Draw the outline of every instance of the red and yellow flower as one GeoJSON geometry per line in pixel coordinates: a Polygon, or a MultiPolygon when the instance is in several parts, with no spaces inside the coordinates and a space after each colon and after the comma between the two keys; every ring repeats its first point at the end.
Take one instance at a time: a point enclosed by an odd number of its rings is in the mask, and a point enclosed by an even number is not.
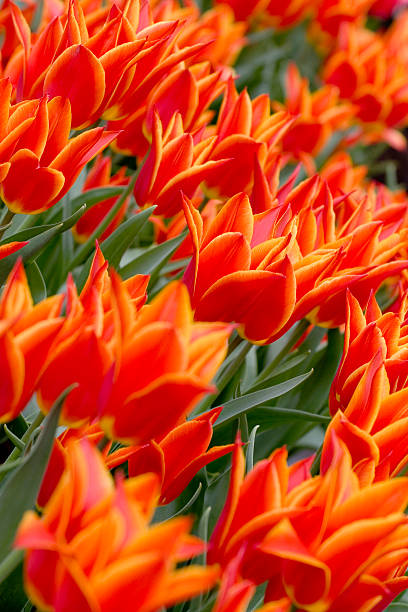
{"type": "Polygon", "coordinates": [[[117,132],[106,132],[102,127],[89,130],[73,138],[69,138],[71,127],[71,111],[69,101],[57,96],[49,100],[47,96],[39,100],[25,101],[15,105],[11,104],[12,87],[8,79],[1,79],[0,84],[0,100],[2,120],[0,126],[0,196],[12,212],[30,214],[42,212],[57,203],[68,191],[85,165],[117,136],[117,132]]]}
{"type": "Polygon", "coordinates": [[[122,610],[150,612],[194,596],[212,587],[218,576],[218,568],[193,565],[180,569],[176,567],[179,561],[188,560],[202,552],[203,546],[199,539],[188,534],[193,522],[187,517],[181,517],[153,526],[149,524],[156,506],[159,490],[156,475],[150,474],[126,480],[120,477],[114,482],[97,450],[85,439],[69,444],[67,451],[67,467],[55,491],[45,507],[42,517],[31,511],[25,514],[18,531],[15,546],[26,549],[24,568],[25,587],[35,606],[60,612],[75,608],[81,612],[112,612],[121,601],[122,610]]]}

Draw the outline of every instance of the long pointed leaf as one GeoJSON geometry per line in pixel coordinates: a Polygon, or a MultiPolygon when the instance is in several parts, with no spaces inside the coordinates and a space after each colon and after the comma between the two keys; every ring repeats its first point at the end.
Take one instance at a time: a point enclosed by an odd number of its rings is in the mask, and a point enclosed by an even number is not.
{"type": "Polygon", "coordinates": [[[0,491],[0,515],[2,519],[2,528],[0,532],[0,559],[4,558],[10,551],[19,523],[25,511],[34,506],[44,473],[48,463],[58,423],[61,407],[66,397],[73,387],[71,386],[62,393],[55,403],[51,411],[44,422],[44,427],[31,451],[25,458],[22,463],[5,481],[0,491]]]}
{"type": "Polygon", "coordinates": [[[221,414],[214,427],[215,430],[221,425],[237,418],[252,408],[260,405],[272,399],[278,398],[301,384],[312,374],[312,371],[291,379],[269,388],[251,393],[225,403],[221,414]]]}

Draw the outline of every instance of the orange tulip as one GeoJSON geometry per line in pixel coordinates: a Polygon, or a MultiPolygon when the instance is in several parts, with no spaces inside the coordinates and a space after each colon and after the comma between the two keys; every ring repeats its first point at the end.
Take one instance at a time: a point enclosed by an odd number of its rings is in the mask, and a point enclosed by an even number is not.
{"type": "Polygon", "coordinates": [[[174,114],[165,132],[163,129],[162,122],[155,112],[153,122],[152,146],[146,161],[143,165],[135,185],[134,195],[139,206],[148,206],[153,204],[157,206],[155,213],[169,217],[181,209],[178,196],[180,189],[189,197],[193,197],[201,182],[208,179],[230,160],[224,159],[207,162],[213,142],[211,136],[195,145],[193,137],[190,133],[184,133],[181,118],[179,114],[174,114]]]}
{"type": "Polygon", "coordinates": [[[340,103],[338,88],[331,86],[325,86],[311,93],[307,79],[301,78],[298,68],[294,63],[290,63],[286,75],[286,99],[283,104],[274,102],[273,106],[276,110],[287,111],[296,117],[295,121],[283,137],[281,144],[282,152],[290,159],[297,159],[302,161],[310,174],[315,171],[315,164],[314,159],[323,149],[336,130],[343,129],[349,126],[355,111],[350,103],[340,103]]]}
{"type": "MultiPolygon", "coordinates": [[[[121,167],[119,171],[111,176],[111,170],[112,162],[110,157],[105,157],[99,156],[86,177],[82,191],[84,193],[90,189],[101,187],[127,185],[130,179],[125,175],[126,171],[126,167],[121,167]]],[[[106,199],[93,206],[92,208],[86,211],[72,229],[74,236],[78,242],[82,242],[86,241],[99,224],[109,212],[116,202],[119,196],[106,199]]],[[[118,227],[124,216],[130,200],[130,195],[125,201],[115,217],[100,237],[101,242],[107,238],[118,227]]]]}
{"type": "Polygon", "coordinates": [[[408,479],[404,478],[369,485],[362,488],[352,468],[351,458],[345,446],[332,432],[329,458],[322,468],[322,476],[298,478],[298,473],[303,471],[302,463],[288,469],[284,449],[277,449],[269,459],[261,461],[244,477],[245,467],[242,450],[236,445],[231,474],[231,482],[225,506],[211,538],[208,558],[210,562],[219,561],[227,572],[232,559],[240,559],[236,577],[258,584],[268,581],[265,598],[273,610],[289,610],[291,602],[298,610],[330,612],[345,610],[360,612],[364,603],[367,610],[383,609],[400,592],[407,587],[408,579],[404,574],[408,561],[406,542],[408,531],[407,518],[403,513],[408,501],[408,479]]]}
{"type": "Polygon", "coordinates": [[[214,388],[208,385],[226,354],[228,338],[233,328],[225,324],[193,324],[187,291],[181,283],[169,284],[149,305],[143,306],[148,277],[137,276],[122,282],[114,271],[107,272],[107,263],[98,249],[88,279],[79,299],[72,281],[68,281],[68,299],[67,316],[55,347],[37,385],[37,396],[42,411],[48,412],[61,391],[74,382],[79,383],[64,403],[62,414],[63,422],[75,427],[87,425],[98,419],[109,436],[133,444],[146,444],[152,439],[159,441],[182,422],[203,395],[214,388]],[[93,363],[91,373],[86,363],[93,363]]]}
{"type": "Polygon", "coordinates": [[[151,140],[155,113],[159,115],[164,133],[173,119],[176,112],[184,131],[194,135],[212,119],[215,113],[209,109],[210,104],[220,95],[225,85],[225,77],[222,70],[213,71],[209,62],[205,62],[183,69],[178,66],[167,75],[149,94],[143,106],[138,108],[130,115],[121,121],[109,122],[109,127],[116,130],[123,130],[115,142],[115,149],[125,153],[135,155],[141,160],[147,152],[151,140]]]}
{"type": "Polygon", "coordinates": [[[408,354],[406,335],[406,326],[407,300],[405,295],[399,312],[389,312],[382,314],[372,295],[365,315],[355,298],[350,294],[348,298],[348,312],[343,357],[330,391],[330,410],[334,417],[329,429],[334,429],[339,437],[347,444],[353,460],[354,469],[362,481],[375,477],[378,481],[397,475],[408,462],[406,447],[408,432],[408,415],[405,398],[407,394],[406,386],[407,378],[406,358],[408,354]]]}
{"type": "Polygon", "coordinates": [[[222,408],[216,408],[211,411],[183,423],[174,429],[158,443],[153,441],[139,448],[129,458],[129,476],[135,476],[151,470],[157,474],[161,484],[160,503],[166,504],[174,500],[185,488],[199,470],[212,461],[227,454],[233,450],[233,445],[216,446],[208,450],[212,435],[212,424],[217,420],[222,408]],[[185,449],[180,453],[181,448],[185,449]]]}
{"type": "Polygon", "coordinates": [[[26,101],[16,105],[10,105],[12,90],[10,82],[3,78],[0,82],[0,102],[2,116],[6,119],[0,124],[0,196],[11,211],[17,213],[32,214],[44,211],[58,202],[68,191],[85,165],[117,136],[117,132],[105,132],[102,127],[89,130],[74,138],[69,138],[71,126],[71,112],[69,102],[57,97],[50,100],[46,97],[40,100],[26,101]]]}
{"type": "Polygon", "coordinates": [[[39,607],[60,612],[75,609],[79,612],[113,612],[119,604],[124,611],[152,612],[191,597],[212,587],[218,576],[218,567],[202,567],[193,565],[180,569],[176,569],[177,562],[190,559],[203,550],[202,541],[188,534],[193,521],[187,517],[180,517],[163,523],[150,526],[158,494],[157,476],[150,474],[127,480],[119,477],[114,482],[96,449],[84,439],[70,444],[67,448],[67,467],[55,491],[44,509],[42,517],[31,511],[25,514],[18,530],[15,546],[26,549],[24,568],[24,583],[31,600],[39,607]]]}
{"type": "MultiPolygon", "coordinates": [[[[120,329],[115,320],[117,307],[110,277],[107,271],[108,265],[98,247],[95,255],[88,279],[79,297],[72,279],[67,280],[67,315],[55,346],[37,387],[37,397],[42,410],[47,413],[58,396],[66,387],[75,382],[79,385],[66,400],[62,412],[62,421],[76,427],[91,423],[97,416],[105,377],[113,366],[115,361],[115,353],[120,350],[120,329]],[[86,366],[92,362],[92,371],[86,366]]],[[[148,277],[140,275],[122,283],[121,288],[126,295],[129,318],[132,318],[145,302],[148,277]]]]}
{"type": "Polygon", "coordinates": [[[18,261],[9,276],[0,299],[0,368],[2,373],[0,385],[0,422],[9,422],[18,416],[32,396],[64,320],[59,316],[61,311],[63,296],[54,296],[34,305],[22,263],[18,261]]]}
{"type": "Polygon", "coordinates": [[[350,23],[358,27],[363,27],[369,10],[375,0],[356,0],[351,3],[346,0],[319,0],[317,3],[316,12],[309,28],[309,34],[313,41],[325,51],[330,50],[335,44],[341,25],[350,23]]]}
{"type": "Polygon", "coordinates": [[[216,127],[214,131],[215,138],[209,158],[213,160],[230,159],[229,164],[219,167],[217,172],[205,178],[206,189],[216,197],[230,197],[239,191],[248,191],[254,185],[254,175],[257,164],[264,167],[270,149],[274,150],[293,124],[293,119],[287,111],[271,113],[271,102],[268,95],[263,94],[252,100],[245,89],[239,95],[234,84],[233,78],[230,78],[219,113],[216,127]]]}
{"type": "Polygon", "coordinates": [[[106,377],[103,389],[104,399],[100,406],[99,416],[101,425],[109,437],[133,444],[144,444],[153,439],[159,443],[176,427],[182,424],[203,395],[214,390],[210,383],[226,354],[228,338],[232,330],[231,326],[217,323],[211,324],[192,323],[192,314],[187,291],[182,283],[172,282],[150,304],[143,307],[136,318],[127,322],[123,319],[122,328],[124,332],[115,367],[106,377]],[[133,372],[139,372],[136,380],[133,372]]]}
{"type": "Polygon", "coordinates": [[[376,212],[375,221],[366,200],[360,202],[345,227],[336,227],[336,217],[331,193],[318,177],[313,177],[287,193],[279,195],[285,201],[280,204],[274,202],[266,182],[264,192],[254,191],[256,209],[267,209],[254,215],[247,194],[238,194],[227,202],[204,233],[201,216],[188,199],[184,197],[184,208],[194,247],[194,255],[183,277],[191,296],[196,319],[234,321],[240,324],[240,333],[252,341],[260,343],[269,342],[283,334],[295,322],[305,317],[321,325],[334,328],[345,321],[345,288],[352,286],[362,304],[366,304],[371,290],[376,289],[386,277],[400,272],[407,267],[407,261],[393,261],[397,253],[405,248],[407,237],[405,229],[397,234],[398,224],[394,226],[383,208],[376,212]],[[393,235],[389,235],[387,227],[392,228],[393,235]]]}
{"type": "Polygon", "coordinates": [[[324,82],[338,87],[342,99],[351,101],[356,110],[356,118],[367,142],[386,141],[394,148],[401,149],[406,146],[405,139],[395,128],[404,127],[408,121],[408,89],[406,84],[407,54],[404,50],[407,45],[407,18],[401,18],[395,26],[385,35],[364,29],[359,29],[351,24],[343,24],[339,36],[339,43],[325,63],[323,73],[324,82]]]}

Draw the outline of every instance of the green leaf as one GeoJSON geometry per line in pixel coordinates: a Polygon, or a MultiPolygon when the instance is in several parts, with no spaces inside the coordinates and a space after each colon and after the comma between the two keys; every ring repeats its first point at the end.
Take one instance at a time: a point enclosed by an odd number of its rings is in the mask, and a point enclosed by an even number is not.
{"type": "Polygon", "coordinates": [[[408,610],[408,603],[398,602],[394,603],[391,603],[386,610],[392,612],[407,612],[408,610]]]}
{"type": "Polygon", "coordinates": [[[59,234],[63,225],[61,222],[52,228],[45,231],[39,235],[34,237],[28,244],[18,251],[1,260],[0,261],[0,285],[3,284],[17,260],[21,257],[25,263],[33,260],[39,253],[55,236],[59,234]]]}
{"type": "Polygon", "coordinates": [[[246,471],[249,472],[253,469],[254,461],[254,454],[256,434],[259,428],[259,424],[253,427],[253,428],[249,437],[248,444],[246,452],[246,471]]]}
{"type": "Polygon", "coordinates": [[[313,362],[314,374],[302,389],[297,404],[301,409],[307,412],[318,412],[326,403],[332,382],[340,361],[343,345],[343,338],[338,329],[327,330],[328,340],[327,346],[320,354],[316,363],[313,362]]]}
{"type": "Polygon", "coordinates": [[[146,224],[149,218],[152,214],[156,206],[153,206],[134,215],[129,219],[123,223],[105,240],[101,243],[101,249],[105,257],[113,267],[117,268],[119,265],[123,255],[133,242],[138,234],[146,224]]]}
{"type": "Polygon", "coordinates": [[[268,401],[279,397],[297,387],[307,379],[312,373],[312,369],[311,371],[269,388],[251,393],[225,403],[221,414],[213,428],[216,429],[221,425],[239,417],[242,414],[254,407],[263,404],[268,401]]]}
{"type": "Polygon", "coordinates": [[[181,243],[185,237],[184,232],[178,236],[163,243],[147,249],[141,254],[119,270],[119,272],[123,279],[127,279],[137,274],[149,274],[153,277],[157,274],[181,243]]]}
{"type": "Polygon", "coordinates": [[[27,601],[27,596],[25,593],[23,585],[23,567],[22,563],[23,551],[13,551],[15,555],[14,564],[15,562],[15,567],[4,581],[0,585],[0,610],[10,612],[20,612],[24,607],[27,601]]]}
{"type": "Polygon", "coordinates": [[[37,303],[43,300],[47,297],[47,291],[45,282],[41,272],[36,262],[32,261],[26,265],[26,272],[29,285],[34,303],[37,303]]]}
{"type": "Polygon", "coordinates": [[[319,423],[325,424],[329,424],[331,420],[330,416],[305,411],[301,410],[274,406],[264,406],[263,410],[269,423],[273,423],[280,422],[278,423],[303,421],[319,423]]]}
{"type": "Polygon", "coordinates": [[[84,204],[71,215],[62,221],[56,223],[30,227],[21,230],[12,235],[8,236],[0,241],[0,244],[6,244],[13,241],[24,241],[29,240],[36,236],[43,234],[49,230],[55,228],[60,229],[56,234],[61,233],[71,228],[87,210],[87,206],[84,204]]]}
{"type": "MultiPolygon", "coordinates": [[[[120,186],[114,187],[108,186],[110,187],[102,187],[88,190],[71,199],[70,204],[73,214],[85,206],[86,210],[99,203],[100,202],[118,195],[122,194],[126,186],[120,186]]],[[[49,222],[57,217],[59,211],[57,209],[53,209],[53,214],[48,217],[47,220],[49,222]]]]}
{"type": "Polygon", "coordinates": [[[122,192],[120,196],[116,201],[109,211],[100,222],[84,243],[79,246],[74,255],[65,266],[65,274],[79,265],[83,263],[87,259],[94,248],[95,242],[104,232],[109,226],[119,212],[128,197],[133,190],[136,180],[142,166],[131,176],[128,184],[122,192]]]}
{"type": "Polygon", "coordinates": [[[5,481],[0,491],[0,515],[2,519],[2,528],[0,532],[0,558],[4,559],[10,551],[14,540],[17,528],[25,511],[34,507],[43,476],[48,463],[58,423],[61,407],[66,397],[73,387],[72,385],[62,393],[55,403],[51,411],[44,422],[44,427],[40,434],[31,451],[25,458],[22,463],[5,481]]]}

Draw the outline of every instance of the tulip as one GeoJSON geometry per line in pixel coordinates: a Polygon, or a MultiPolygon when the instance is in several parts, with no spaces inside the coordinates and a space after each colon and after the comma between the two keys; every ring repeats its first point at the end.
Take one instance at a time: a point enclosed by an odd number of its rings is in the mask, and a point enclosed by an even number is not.
{"type": "Polygon", "coordinates": [[[17,105],[10,105],[12,87],[8,79],[2,79],[0,83],[2,113],[5,119],[0,128],[0,193],[1,197],[10,210],[15,213],[33,214],[45,211],[59,201],[68,191],[85,165],[117,136],[116,132],[105,132],[103,128],[95,128],[73,138],[69,138],[71,126],[71,113],[69,101],[57,97],[50,100],[46,97],[39,100],[27,101],[17,105]],[[22,176],[26,177],[24,181],[20,181],[22,176]]]}
{"type": "Polygon", "coordinates": [[[340,102],[337,88],[332,86],[325,86],[311,93],[307,79],[301,78],[298,68],[294,63],[290,63],[286,75],[286,99],[283,104],[274,103],[275,110],[286,110],[297,118],[283,137],[281,144],[282,153],[290,159],[296,159],[302,161],[310,175],[315,171],[315,164],[314,159],[323,149],[336,131],[348,127],[354,114],[352,104],[340,102]]]}
{"type": "Polygon", "coordinates": [[[134,193],[138,206],[149,206],[153,204],[157,206],[155,213],[170,217],[180,209],[178,194],[181,189],[188,197],[192,197],[203,180],[206,180],[229,162],[225,159],[214,161],[207,161],[212,147],[212,138],[207,139],[195,145],[191,134],[183,132],[182,123],[178,115],[174,115],[165,133],[159,116],[154,114],[152,144],[148,157],[142,167],[135,185],[134,193]]]}
{"type": "Polygon", "coordinates": [[[382,37],[378,33],[358,28],[351,24],[343,24],[340,31],[338,47],[334,49],[324,65],[323,78],[326,83],[337,86],[342,99],[351,101],[355,109],[357,121],[365,137],[366,142],[374,142],[385,141],[398,150],[406,147],[405,139],[396,129],[406,126],[408,114],[408,96],[405,84],[406,62],[401,46],[406,38],[406,18],[401,18],[397,24],[390,29],[386,36],[382,37]]]}
{"type": "Polygon", "coordinates": [[[353,460],[354,470],[363,482],[369,478],[383,480],[397,475],[408,462],[406,447],[408,428],[408,415],[406,407],[406,373],[405,361],[408,350],[406,344],[406,299],[402,299],[400,312],[387,312],[383,315],[372,295],[365,315],[355,298],[349,293],[345,341],[342,359],[330,392],[330,409],[334,418],[328,429],[335,431],[348,447],[353,460]]]}
{"type": "MultiPolygon", "coordinates": [[[[268,581],[265,597],[266,610],[289,610],[291,603],[300,610],[340,611],[345,609],[357,612],[362,605],[373,599],[372,610],[381,602],[385,606],[400,592],[406,588],[408,579],[404,575],[408,562],[405,540],[408,533],[408,522],[403,512],[408,502],[408,479],[404,478],[362,486],[353,470],[351,457],[345,445],[332,431],[330,441],[321,475],[311,478],[309,472],[303,473],[303,462],[287,467],[285,449],[277,449],[270,458],[261,461],[244,477],[245,464],[242,451],[238,442],[234,451],[229,490],[223,511],[211,537],[208,558],[210,562],[219,561],[228,578],[232,562],[239,559],[239,565],[235,575],[256,585],[268,581]]],[[[235,590],[241,582],[236,580],[235,590]]]]}
{"type": "Polygon", "coordinates": [[[0,358],[2,375],[0,385],[1,389],[0,398],[0,422],[8,422],[17,417],[31,398],[54,344],[64,320],[59,316],[62,305],[62,296],[54,296],[34,305],[23,266],[19,259],[8,278],[0,299],[0,358]]]}
{"type": "Polygon", "coordinates": [[[96,449],[86,439],[71,443],[67,448],[67,466],[56,489],[46,505],[41,518],[32,510],[25,514],[18,530],[15,546],[26,549],[24,568],[24,583],[30,598],[36,606],[58,612],[75,608],[84,612],[107,612],[115,610],[119,602],[124,611],[136,610],[150,612],[194,596],[212,587],[218,576],[218,567],[202,567],[193,565],[180,569],[176,569],[177,562],[190,559],[201,552],[203,548],[201,541],[188,533],[193,523],[189,517],[181,517],[159,524],[149,525],[156,505],[158,486],[156,475],[150,474],[127,480],[119,477],[114,482],[96,449]]]}
{"type": "Polygon", "coordinates": [[[154,471],[158,476],[161,483],[160,504],[166,504],[174,500],[185,488],[199,470],[212,461],[227,454],[233,450],[233,445],[216,446],[208,450],[212,435],[212,424],[217,420],[222,408],[216,408],[211,411],[183,423],[174,429],[158,443],[152,442],[138,448],[129,458],[129,475],[134,476],[149,471],[154,471]],[[180,448],[184,448],[184,452],[180,454],[180,448]]]}
{"type": "MultiPolygon", "coordinates": [[[[37,397],[41,408],[46,414],[64,388],[77,382],[79,387],[75,388],[65,402],[62,411],[62,422],[77,427],[89,424],[97,417],[105,378],[114,366],[116,353],[120,351],[121,343],[119,324],[115,321],[117,306],[111,280],[107,270],[108,265],[98,247],[87,281],[79,297],[72,279],[67,280],[67,315],[52,354],[49,359],[37,386],[37,397]],[[92,369],[87,368],[88,363],[92,363],[92,369]]],[[[121,290],[126,296],[126,307],[131,321],[146,300],[147,276],[138,275],[121,283],[121,290]]]]}
{"type": "Polygon", "coordinates": [[[257,209],[267,208],[262,212],[253,214],[247,194],[237,194],[226,203],[204,233],[200,214],[186,197],[182,200],[194,248],[194,255],[185,272],[184,279],[189,291],[197,320],[234,321],[239,323],[239,333],[251,341],[262,344],[273,341],[303,317],[326,327],[335,327],[345,322],[345,294],[347,287],[352,286],[361,304],[366,304],[371,290],[376,289],[386,277],[403,271],[408,263],[404,260],[393,260],[398,252],[404,250],[407,238],[406,231],[402,229],[400,234],[395,233],[397,226],[391,224],[393,235],[388,235],[385,207],[376,211],[376,222],[364,199],[357,205],[353,216],[343,228],[337,227],[333,199],[327,187],[316,177],[311,177],[286,195],[285,204],[269,203],[268,192],[263,192],[267,203],[262,203],[259,193],[255,193],[257,209]]]}

